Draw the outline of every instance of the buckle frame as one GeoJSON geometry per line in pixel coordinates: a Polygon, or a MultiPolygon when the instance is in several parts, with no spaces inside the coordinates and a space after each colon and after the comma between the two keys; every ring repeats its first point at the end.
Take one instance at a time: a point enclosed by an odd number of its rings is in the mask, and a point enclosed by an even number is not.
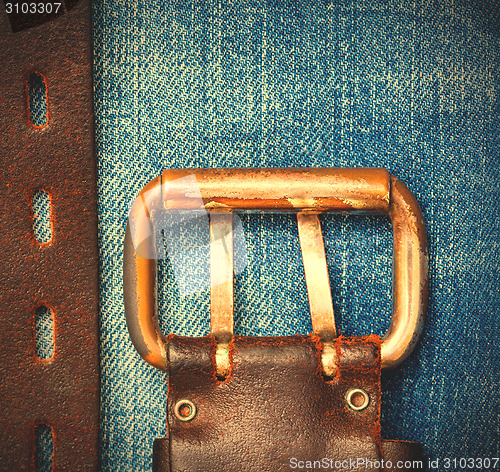
{"type": "Polygon", "coordinates": [[[216,365],[218,376],[224,377],[229,370],[229,343],[233,335],[233,260],[231,236],[225,238],[227,256],[224,262],[214,256],[221,251],[219,233],[232,235],[232,212],[239,210],[273,210],[297,212],[298,227],[313,329],[322,342],[322,365],[325,376],[334,376],[336,369],[336,356],[333,343],[336,336],[335,322],[319,215],[324,212],[389,215],[393,226],[393,304],[391,324],[381,343],[381,368],[392,368],[407,358],[414,348],[422,330],[426,312],[428,287],[427,240],[423,216],[417,201],[405,184],[384,169],[376,168],[286,168],[282,169],[248,168],[249,169],[174,169],[165,171],[145,186],[133,203],[130,213],[124,242],[123,281],[125,312],[129,334],[138,353],[151,365],[162,370],[168,370],[166,350],[167,338],[162,334],[157,321],[156,286],[156,259],[154,255],[151,210],[157,208],[186,210],[199,208],[200,202],[185,189],[182,178],[195,176],[204,205],[210,215],[211,253],[210,263],[211,277],[224,275],[226,281],[211,288],[211,335],[217,340],[216,365]],[[147,251],[137,255],[136,248],[140,246],[147,251]]]}

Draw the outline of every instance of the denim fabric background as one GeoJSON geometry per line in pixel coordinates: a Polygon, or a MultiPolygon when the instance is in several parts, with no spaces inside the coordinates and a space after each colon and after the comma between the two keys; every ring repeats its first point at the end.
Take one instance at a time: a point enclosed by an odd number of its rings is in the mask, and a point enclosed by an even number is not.
{"type": "MultiPolygon", "coordinates": [[[[300,1],[94,1],[95,97],[97,149],[99,164],[99,200],[101,272],[102,460],[104,471],[151,471],[153,438],[165,435],[166,376],[140,360],[129,339],[123,312],[122,281],[122,245],[128,210],[141,187],[165,168],[240,166],[378,166],[387,168],[406,183],[420,202],[427,222],[430,247],[430,303],[424,333],[414,354],[396,370],[383,373],[383,437],[421,441],[430,457],[480,457],[500,455],[499,296],[499,93],[500,19],[497,1],[438,0],[413,2],[373,0],[345,2],[330,0],[300,1]]],[[[252,335],[308,333],[311,329],[297,231],[293,218],[282,216],[243,217],[249,266],[236,280],[236,334],[252,335]]],[[[323,222],[336,317],[344,334],[384,333],[389,323],[391,304],[391,228],[384,218],[324,217],[323,222]]],[[[169,266],[162,267],[161,309],[163,330],[195,336],[209,333],[209,292],[179,297],[169,266]]]]}

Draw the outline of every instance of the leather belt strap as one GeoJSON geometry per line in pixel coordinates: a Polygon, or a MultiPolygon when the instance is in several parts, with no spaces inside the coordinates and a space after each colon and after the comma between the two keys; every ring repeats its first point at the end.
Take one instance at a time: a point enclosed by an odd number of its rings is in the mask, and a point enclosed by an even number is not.
{"type": "Polygon", "coordinates": [[[337,337],[335,344],[339,367],[335,378],[324,378],[321,366],[321,343],[316,335],[266,338],[235,337],[231,344],[231,369],[225,381],[217,380],[214,361],[216,346],[214,337],[188,338],[169,335],[168,341],[169,384],[167,406],[168,438],[156,440],[154,450],[154,472],[236,471],[285,472],[292,470],[315,470],[314,461],[329,461],[327,470],[379,471],[423,470],[415,461],[423,461],[421,446],[415,443],[382,440],[380,422],[380,337],[373,335],[355,338],[337,337]],[[351,410],[346,401],[346,394],[356,387],[365,391],[369,398],[368,406],[361,411],[351,410]],[[184,399],[195,404],[196,416],[190,421],[181,421],[174,413],[176,405],[184,399]],[[407,465],[398,468],[400,460],[407,465]]]}
{"type": "Polygon", "coordinates": [[[8,19],[3,8],[0,14],[0,62],[2,69],[0,77],[0,239],[2,250],[0,261],[0,406],[0,470],[19,471],[34,470],[34,432],[37,424],[46,423],[53,431],[53,471],[98,471],[99,369],[97,211],[96,200],[96,164],[93,144],[92,63],[90,1],[64,1],[59,15],[11,15],[8,19]],[[46,78],[49,120],[45,127],[38,129],[28,124],[27,79],[35,71],[46,78]],[[34,321],[35,309],[42,304],[53,310],[55,339],[53,359],[42,362],[35,358],[34,321]],[[38,245],[33,236],[33,194],[41,189],[47,192],[51,199],[53,238],[49,244],[38,245]]]}

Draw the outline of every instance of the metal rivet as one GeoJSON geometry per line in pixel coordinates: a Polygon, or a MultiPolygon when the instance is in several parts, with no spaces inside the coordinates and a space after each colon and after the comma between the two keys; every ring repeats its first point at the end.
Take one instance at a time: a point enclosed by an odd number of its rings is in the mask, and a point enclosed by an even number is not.
{"type": "Polygon", "coordinates": [[[369,402],[369,396],[366,391],[361,389],[358,388],[349,390],[346,395],[346,400],[348,405],[352,410],[359,411],[364,410],[368,406],[369,402]]]}
{"type": "Polygon", "coordinates": [[[196,413],[196,408],[195,404],[191,401],[186,399],[181,399],[175,404],[174,409],[174,413],[177,419],[181,421],[186,422],[191,420],[195,417],[196,413]]]}

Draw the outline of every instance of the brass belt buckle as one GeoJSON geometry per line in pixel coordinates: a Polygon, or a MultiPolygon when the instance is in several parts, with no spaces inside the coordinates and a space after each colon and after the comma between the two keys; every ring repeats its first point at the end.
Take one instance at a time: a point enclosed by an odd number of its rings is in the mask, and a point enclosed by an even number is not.
{"type": "MultiPolygon", "coordinates": [[[[130,336],[137,351],[151,366],[168,371],[168,340],[160,331],[157,320],[156,291],[156,257],[153,215],[155,211],[206,211],[210,216],[210,278],[222,278],[225,282],[211,285],[211,337],[214,341],[215,370],[219,381],[227,376],[231,368],[231,341],[237,339],[233,335],[233,254],[232,241],[233,213],[240,211],[272,211],[296,212],[313,329],[321,344],[321,365],[325,378],[334,378],[345,365],[339,357],[341,350],[338,346],[329,280],[319,215],[326,212],[362,214],[385,214],[391,218],[393,229],[393,304],[391,326],[381,341],[378,369],[394,367],[411,353],[422,330],[427,302],[427,242],[422,213],[414,196],[402,182],[382,168],[312,168],[258,169],[196,169],[168,170],[145,186],[131,207],[124,245],[123,272],[125,311],[130,336]],[[225,258],[216,257],[220,252],[220,234],[225,234],[225,258]]],[[[364,389],[350,388],[342,395],[352,411],[363,410],[368,405],[369,397],[364,389]]],[[[173,406],[175,417],[188,422],[196,415],[196,405],[183,397],[173,406]]]]}
{"type": "MultiPolygon", "coordinates": [[[[130,336],[139,354],[154,367],[167,371],[166,348],[167,340],[160,330],[157,321],[156,294],[156,263],[151,215],[153,209],[199,210],[199,199],[186,193],[184,177],[195,177],[205,208],[211,216],[210,224],[212,235],[232,225],[231,212],[245,210],[275,210],[296,212],[313,328],[327,347],[336,336],[329,282],[320,223],[318,215],[325,212],[364,214],[384,214],[390,217],[393,227],[393,305],[391,325],[382,342],[381,349],[382,368],[394,367],[410,355],[421,332],[425,316],[427,297],[427,242],[422,213],[414,196],[402,182],[382,168],[314,168],[290,169],[199,169],[169,170],[147,184],[136,199],[131,209],[125,240],[123,269],[125,312],[130,336]],[[149,258],[141,257],[135,250],[138,245],[149,258]]],[[[224,346],[233,335],[233,309],[232,282],[211,287],[211,334],[224,346]]],[[[333,354],[326,349],[322,359],[326,375],[331,375],[334,364],[333,354]]],[[[232,278],[232,253],[225,266],[211,267],[212,271],[227,271],[229,282],[232,278]]],[[[227,368],[227,358],[218,350],[217,371],[222,375],[227,368]]]]}

